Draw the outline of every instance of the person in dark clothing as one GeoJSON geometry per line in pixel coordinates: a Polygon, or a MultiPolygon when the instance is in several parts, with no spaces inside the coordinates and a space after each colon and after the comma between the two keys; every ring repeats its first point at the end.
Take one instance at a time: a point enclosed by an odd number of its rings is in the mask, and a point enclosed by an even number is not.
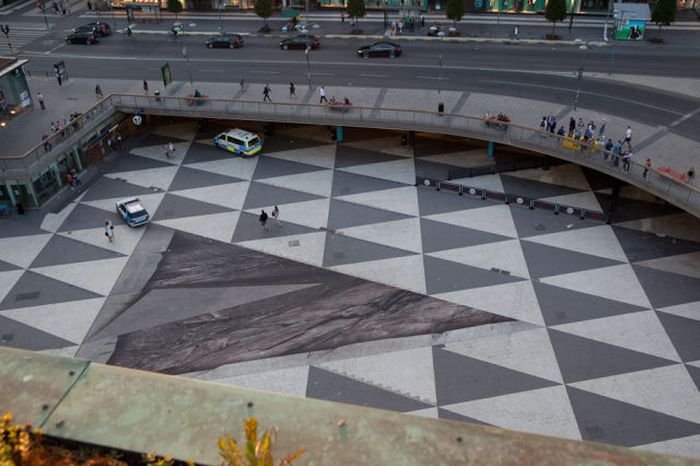
{"type": "Polygon", "coordinates": [[[568,136],[571,137],[573,136],[576,126],[576,120],[572,117],[571,116],[569,123],[569,129],[568,136]]]}

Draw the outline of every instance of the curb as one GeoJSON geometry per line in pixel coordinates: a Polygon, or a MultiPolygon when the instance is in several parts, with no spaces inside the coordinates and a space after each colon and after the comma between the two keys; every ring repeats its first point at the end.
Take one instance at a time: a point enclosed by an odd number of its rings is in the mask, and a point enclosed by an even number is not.
{"type": "MultiPolygon", "coordinates": [[[[443,37],[402,36],[398,37],[394,36],[376,35],[322,34],[317,34],[320,39],[359,40],[386,40],[400,42],[429,42],[487,44],[530,45],[555,45],[580,46],[585,44],[597,47],[609,47],[609,43],[599,41],[563,40],[557,41],[553,40],[535,39],[489,38],[443,37]]],[[[283,39],[292,37],[296,34],[278,34],[244,33],[237,33],[243,37],[254,38],[283,39]]],[[[163,35],[170,36],[172,32],[163,30],[143,30],[133,29],[132,34],[155,35],[163,35]]],[[[205,37],[219,35],[218,31],[194,31],[185,33],[185,36],[201,36],[205,37]]],[[[125,34],[125,29],[115,31],[121,34],[125,34]]]]}

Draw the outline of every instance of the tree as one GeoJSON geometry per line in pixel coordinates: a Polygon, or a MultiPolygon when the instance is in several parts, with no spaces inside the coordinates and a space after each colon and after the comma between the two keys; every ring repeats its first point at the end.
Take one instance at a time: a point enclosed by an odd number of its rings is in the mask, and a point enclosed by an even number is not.
{"type": "Polygon", "coordinates": [[[177,15],[184,9],[180,0],[168,0],[167,3],[167,10],[172,13],[176,14],[176,21],[177,19],[177,15]]]}
{"type": "Polygon", "coordinates": [[[363,18],[366,14],[366,9],[364,0],[347,0],[347,8],[348,14],[350,18],[355,20],[355,23],[358,18],[363,18]]]}
{"type": "Polygon", "coordinates": [[[447,0],[446,11],[446,15],[448,19],[453,20],[454,23],[461,20],[465,13],[464,0],[447,0]]]}
{"type": "Polygon", "coordinates": [[[669,25],[675,21],[677,12],[677,5],[676,0],[657,0],[651,15],[651,20],[658,25],[658,37],[661,38],[662,27],[669,25]]]}
{"type": "Polygon", "coordinates": [[[256,0],[254,6],[254,10],[256,15],[264,19],[265,26],[267,26],[266,19],[272,15],[272,0],[256,0]]]}
{"type": "Polygon", "coordinates": [[[548,0],[546,5],[545,12],[545,17],[548,21],[552,22],[552,36],[554,36],[556,22],[565,20],[567,14],[566,5],[566,0],[548,0]]]}

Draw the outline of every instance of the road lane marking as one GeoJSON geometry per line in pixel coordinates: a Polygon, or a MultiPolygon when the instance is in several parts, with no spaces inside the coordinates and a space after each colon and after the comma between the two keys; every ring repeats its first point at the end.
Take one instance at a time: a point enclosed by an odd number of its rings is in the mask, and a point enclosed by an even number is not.
{"type": "MultiPolygon", "coordinates": [[[[684,116],[684,114],[682,113],[670,110],[660,107],[635,101],[636,102],[610,95],[580,90],[580,94],[584,94],[594,96],[620,101],[628,104],[632,103],[633,104],[653,109],[680,116],[684,116]]],[[[574,89],[563,88],[546,85],[531,84],[527,83],[495,80],[489,80],[484,82],[500,84],[507,84],[531,87],[542,88],[552,90],[558,90],[568,92],[574,94],[578,91],[574,89]]]]}
{"type": "Polygon", "coordinates": [[[256,70],[252,70],[248,72],[251,74],[280,74],[280,72],[278,71],[266,71],[256,70]]]}
{"type": "Polygon", "coordinates": [[[206,72],[225,72],[225,70],[221,69],[202,69],[199,71],[206,72]]]}
{"type": "Polygon", "coordinates": [[[700,108],[697,108],[697,109],[685,115],[673,122],[668,125],[668,127],[674,127],[693,117],[698,114],[700,114],[700,108]]]}
{"type": "Polygon", "coordinates": [[[389,78],[390,76],[391,75],[379,74],[365,74],[361,73],[360,76],[363,77],[383,78],[389,78]]]}

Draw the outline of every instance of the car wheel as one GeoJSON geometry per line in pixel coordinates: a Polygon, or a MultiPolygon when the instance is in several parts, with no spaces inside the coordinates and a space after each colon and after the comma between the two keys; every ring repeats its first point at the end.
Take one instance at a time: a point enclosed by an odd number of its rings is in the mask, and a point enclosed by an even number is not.
{"type": "Polygon", "coordinates": [[[290,47],[286,44],[281,47],[285,50],[288,50],[289,48],[290,47]]]}
{"type": "Polygon", "coordinates": [[[229,46],[230,50],[231,49],[235,48],[235,44],[234,43],[230,43],[229,46]]]}
{"type": "Polygon", "coordinates": [[[367,59],[369,58],[369,54],[368,52],[364,52],[363,54],[363,58],[367,59]]]}
{"type": "Polygon", "coordinates": [[[211,49],[213,48],[213,44],[209,43],[211,44],[207,44],[207,47],[211,49]]]}
{"type": "Polygon", "coordinates": [[[389,58],[395,58],[395,52],[393,51],[392,50],[389,54],[389,58]]]}

